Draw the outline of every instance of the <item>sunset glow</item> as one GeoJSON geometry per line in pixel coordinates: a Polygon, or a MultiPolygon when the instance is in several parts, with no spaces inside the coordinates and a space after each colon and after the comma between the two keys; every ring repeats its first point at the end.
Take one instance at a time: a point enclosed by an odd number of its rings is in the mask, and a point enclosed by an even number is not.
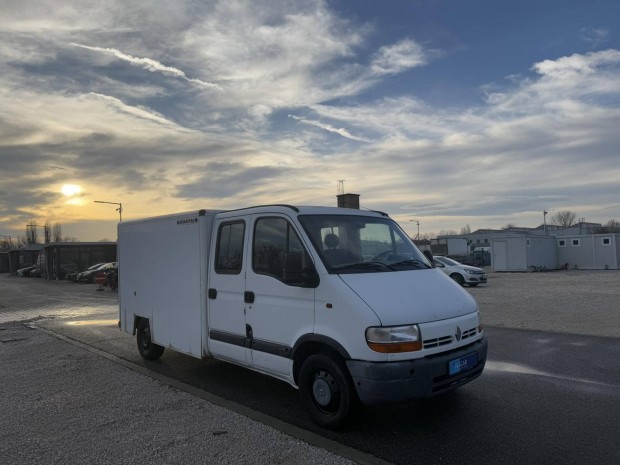
{"type": "Polygon", "coordinates": [[[61,189],[62,194],[69,197],[80,194],[82,190],[80,186],[79,185],[69,184],[64,184],[61,189]]]}

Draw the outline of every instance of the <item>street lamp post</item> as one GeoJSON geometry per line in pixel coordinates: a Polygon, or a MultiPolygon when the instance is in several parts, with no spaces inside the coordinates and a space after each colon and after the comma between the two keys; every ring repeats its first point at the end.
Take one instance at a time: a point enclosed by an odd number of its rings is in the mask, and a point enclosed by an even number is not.
{"type": "Polygon", "coordinates": [[[544,228],[544,234],[546,235],[547,233],[546,218],[547,213],[548,215],[548,211],[544,210],[543,212],[544,228]]]}
{"type": "Polygon", "coordinates": [[[416,223],[417,225],[417,234],[415,240],[419,240],[420,222],[417,220],[409,220],[416,223]]]}
{"type": "Polygon", "coordinates": [[[119,212],[119,222],[122,222],[122,203],[111,202],[105,201],[93,201],[96,203],[100,203],[109,204],[118,205],[118,208],[115,210],[119,212]]]}

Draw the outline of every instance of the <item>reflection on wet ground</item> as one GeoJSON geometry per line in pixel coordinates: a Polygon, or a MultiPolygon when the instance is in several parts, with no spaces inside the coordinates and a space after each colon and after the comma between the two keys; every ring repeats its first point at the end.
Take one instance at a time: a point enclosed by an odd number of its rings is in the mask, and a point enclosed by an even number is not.
{"type": "Polygon", "coordinates": [[[0,324],[52,318],[72,318],[89,317],[118,311],[118,294],[107,289],[103,292],[97,292],[98,284],[78,284],[66,281],[49,281],[38,278],[28,278],[12,277],[2,273],[0,277],[0,324]]]}

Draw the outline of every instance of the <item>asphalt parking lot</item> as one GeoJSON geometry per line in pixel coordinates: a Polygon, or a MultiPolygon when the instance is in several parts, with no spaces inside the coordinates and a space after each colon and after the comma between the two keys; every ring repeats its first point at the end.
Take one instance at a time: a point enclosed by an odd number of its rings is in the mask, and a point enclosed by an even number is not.
{"type": "MultiPolygon", "coordinates": [[[[273,427],[261,419],[211,402],[198,394],[176,389],[169,383],[129,370],[101,355],[23,325],[27,320],[42,328],[57,328],[61,322],[116,317],[117,295],[111,291],[97,291],[97,286],[0,275],[0,406],[3,414],[0,418],[0,455],[12,463],[112,463],[386,463],[369,455],[319,438],[306,430],[287,433],[285,428],[273,427]]],[[[466,288],[479,302],[485,326],[492,330],[517,329],[600,337],[604,337],[617,354],[617,340],[620,336],[620,271],[579,271],[535,273],[489,273],[489,282],[476,288],[466,288]]],[[[485,380],[468,391],[472,397],[489,400],[501,380],[504,365],[491,363],[485,380]]],[[[596,370],[587,375],[575,365],[576,378],[596,379],[596,370]]],[[[611,387],[617,385],[617,376],[612,373],[607,381],[611,387]]],[[[126,344],[129,335],[119,334],[118,344],[126,344]]],[[[474,411],[484,419],[486,415],[481,405],[474,411]]],[[[97,346],[99,332],[95,331],[90,334],[97,346]]],[[[617,453],[607,448],[605,460],[617,453]]],[[[417,429],[413,434],[420,441],[424,436],[417,429]]],[[[610,435],[610,429],[600,427],[603,435],[610,435]]],[[[618,421],[607,419],[612,428],[618,421]]],[[[521,385],[524,389],[532,386],[532,382],[521,385]]],[[[507,365],[511,370],[520,365],[507,365]]],[[[592,463],[604,463],[593,458],[592,463]]]]}
{"type": "MultiPolygon", "coordinates": [[[[504,273],[488,271],[488,283],[473,288],[465,287],[478,302],[485,325],[509,328],[535,330],[620,338],[620,270],[571,270],[527,273],[504,273]]],[[[99,313],[102,307],[117,308],[117,294],[107,289],[102,292],[97,292],[98,285],[78,284],[62,281],[50,281],[34,278],[17,278],[0,274],[0,323],[29,320],[35,318],[63,318],[99,313]]]]}

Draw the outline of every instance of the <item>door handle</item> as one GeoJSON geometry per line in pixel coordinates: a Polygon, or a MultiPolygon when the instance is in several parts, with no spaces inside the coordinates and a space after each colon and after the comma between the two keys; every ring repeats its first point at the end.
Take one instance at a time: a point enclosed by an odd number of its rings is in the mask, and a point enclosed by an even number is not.
{"type": "Polygon", "coordinates": [[[255,294],[251,291],[245,291],[244,294],[244,302],[247,303],[254,303],[255,298],[255,294]]]}
{"type": "Polygon", "coordinates": [[[208,291],[208,298],[212,300],[216,299],[217,297],[217,290],[213,288],[209,288],[208,291]]]}

